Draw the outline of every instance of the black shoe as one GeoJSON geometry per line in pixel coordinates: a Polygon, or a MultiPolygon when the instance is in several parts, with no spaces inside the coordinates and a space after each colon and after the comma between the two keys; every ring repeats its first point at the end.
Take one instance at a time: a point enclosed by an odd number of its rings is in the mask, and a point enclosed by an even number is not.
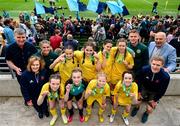
{"type": "Polygon", "coordinates": [[[146,123],[148,119],[149,114],[146,112],[144,112],[141,120],[142,123],[146,123]]]}
{"type": "Polygon", "coordinates": [[[39,112],[38,115],[41,120],[43,117],[43,113],[39,112]]]}
{"type": "Polygon", "coordinates": [[[137,113],[139,109],[140,108],[134,107],[131,113],[131,116],[134,117],[137,113]]]}
{"type": "Polygon", "coordinates": [[[46,111],[45,114],[46,117],[49,117],[49,111],[46,111]]]}
{"type": "Polygon", "coordinates": [[[27,106],[28,106],[26,101],[24,101],[24,105],[27,106]]]}

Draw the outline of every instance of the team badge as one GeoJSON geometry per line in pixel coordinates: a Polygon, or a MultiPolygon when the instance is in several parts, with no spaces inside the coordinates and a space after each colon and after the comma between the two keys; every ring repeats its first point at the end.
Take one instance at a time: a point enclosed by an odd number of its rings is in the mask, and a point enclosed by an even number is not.
{"type": "Polygon", "coordinates": [[[139,49],[136,50],[137,53],[141,53],[141,50],[139,49]]]}

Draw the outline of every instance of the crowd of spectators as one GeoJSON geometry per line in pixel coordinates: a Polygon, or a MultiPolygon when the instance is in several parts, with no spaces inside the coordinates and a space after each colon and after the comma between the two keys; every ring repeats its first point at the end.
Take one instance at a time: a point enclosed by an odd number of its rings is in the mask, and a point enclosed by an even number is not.
{"type": "Polygon", "coordinates": [[[155,34],[158,32],[165,32],[167,37],[166,42],[173,46],[176,50],[177,56],[180,57],[180,43],[179,45],[180,37],[179,39],[180,28],[178,27],[180,24],[180,16],[175,17],[167,15],[163,17],[157,16],[159,15],[153,16],[141,16],[143,15],[133,16],[130,20],[119,16],[110,15],[105,15],[101,14],[94,20],[87,18],[81,17],[81,20],[73,19],[71,15],[65,18],[63,14],[61,17],[56,16],[50,17],[46,17],[44,18],[38,15],[35,15],[33,11],[29,16],[27,13],[19,13],[19,21],[15,20],[12,18],[4,18],[0,16],[0,36],[1,46],[0,52],[4,55],[5,46],[15,42],[13,30],[18,27],[22,28],[26,31],[26,35],[27,41],[33,44],[38,48],[40,41],[45,40],[49,40],[53,50],[59,52],[61,52],[62,47],[67,45],[72,44],[75,49],[79,49],[83,43],[81,40],[82,37],[86,36],[86,38],[90,37],[95,41],[97,46],[102,44],[105,39],[110,39],[114,41],[120,38],[128,38],[129,32],[131,29],[135,29],[139,31],[140,37],[138,41],[148,46],[151,41],[154,41],[155,34]],[[78,40],[72,39],[78,37],[78,40]]]}

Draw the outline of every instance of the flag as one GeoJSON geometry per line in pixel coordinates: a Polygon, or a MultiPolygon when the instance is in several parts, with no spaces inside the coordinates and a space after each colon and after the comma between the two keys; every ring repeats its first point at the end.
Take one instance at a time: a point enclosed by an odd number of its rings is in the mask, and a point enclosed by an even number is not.
{"type": "Polygon", "coordinates": [[[123,16],[128,15],[129,15],[129,11],[128,10],[124,4],[121,0],[118,0],[117,2],[120,7],[122,7],[123,11],[122,12],[123,16]]]}
{"type": "Polygon", "coordinates": [[[79,11],[79,6],[77,0],[66,0],[70,11],[79,11]]]}
{"type": "Polygon", "coordinates": [[[79,0],[78,1],[79,12],[80,11],[86,11],[87,9],[86,3],[85,5],[83,2],[79,2],[79,0]]]}
{"type": "Polygon", "coordinates": [[[96,12],[98,8],[99,0],[89,0],[87,7],[87,9],[91,11],[96,12]]]}
{"type": "Polygon", "coordinates": [[[121,8],[118,3],[115,1],[106,1],[107,4],[111,11],[111,12],[113,15],[118,13],[118,14],[123,12],[122,6],[121,8]]]}
{"type": "Polygon", "coordinates": [[[39,14],[45,14],[45,10],[42,4],[41,4],[37,2],[35,2],[36,13],[39,14]]]}
{"type": "Polygon", "coordinates": [[[46,13],[54,14],[55,11],[53,7],[49,7],[43,6],[45,10],[45,14],[46,13]]]}
{"type": "Polygon", "coordinates": [[[96,11],[98,14],[101,14],[107,6],[108,5],[104,2],[99,2],[98,7],[96,11]]]}

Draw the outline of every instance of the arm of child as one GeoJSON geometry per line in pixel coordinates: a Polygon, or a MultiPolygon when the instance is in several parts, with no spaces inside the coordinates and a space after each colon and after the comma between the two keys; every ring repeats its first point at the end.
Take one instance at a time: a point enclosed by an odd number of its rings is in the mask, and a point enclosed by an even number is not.
{"type": "Polygon", "coordinates": [[[54,62],[48,67],[51,69],[53,69],[56,65],[58,63],[65,60],[64,59],[65,54],[61,54],[58,58],[54,60],[54,62]]]}
{"type": "Polygon", "coordinates": [[[40,106],[43,102],[45,98],[49,93],[49,91],[44,91],[44,92],[40,94],[38,100],[37,99],[37,104],[40,106]]]}
{"type": "Polygon", "coordinates": [[[67,102],[69,98],[69,91],[70,93],[71,85],[69,83],[66,87],[66,92],[64,97],[64,101],[66,101],[67,102]]]}
{"type": "Polygon", "coordinates": [[[92,91],[93,90],[86,90],[85,95],[85,99],[86,99],[91,95],[92,91]]]}
{"type": "Polygon", "coordinates": [[[95,52],[94,51],[94,56],[96,60],[96,70],[99,72],[101,69],[101,63],[99,59],[99,55],[95,52]]]}

